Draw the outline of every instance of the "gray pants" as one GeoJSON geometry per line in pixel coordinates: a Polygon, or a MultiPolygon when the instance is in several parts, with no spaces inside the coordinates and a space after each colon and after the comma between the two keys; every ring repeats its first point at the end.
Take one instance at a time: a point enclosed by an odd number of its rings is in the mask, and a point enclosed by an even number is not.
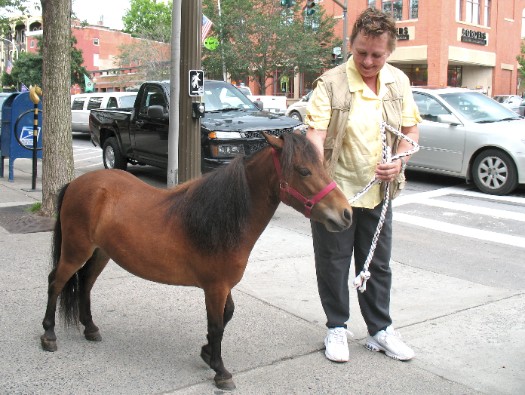
{"type": "MultiPolygon", "coordinates": [[[[354,255],[356,275],[361,272],[367,257],[378,222],[383,203],[372,209],[354,208],[352,226],[345,231],[333,233],[327,231],[322,224],[311,221],[318,289],[322,305],[327,317],[327,328],[345,327],[350,315],[348,280],[352,254],[354,255]]],[[[369,334],[374,335],[379,331],[384,329],[392,323],[389,312],[391,282],[392,278],[389,264],[391,255],[392,239],[392,208],[390,203],[387,211],[385,221],[379,237],[374,255],[369,267],[371,278],[367,281],[365,293],[357,292],[361,313],[367,326],[369,334]]]]}

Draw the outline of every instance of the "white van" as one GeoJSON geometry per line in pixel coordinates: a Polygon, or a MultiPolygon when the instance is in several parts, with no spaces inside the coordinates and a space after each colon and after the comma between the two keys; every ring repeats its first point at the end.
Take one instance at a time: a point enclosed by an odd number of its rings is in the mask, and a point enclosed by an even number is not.
{"type": "Polygon", "coordinates": [[[72,95],[71,98],[72,124],[72,132],[89,133],[89,115],[91,109],[129,108],[132,108],[138,92],[96,92],[94,93],[87,93],[72,95]]]}

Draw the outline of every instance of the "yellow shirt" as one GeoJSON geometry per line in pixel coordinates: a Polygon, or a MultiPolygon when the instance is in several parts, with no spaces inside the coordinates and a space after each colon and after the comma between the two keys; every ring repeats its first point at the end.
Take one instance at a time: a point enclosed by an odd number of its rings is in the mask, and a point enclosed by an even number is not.
{"type": "MultiPolygon", "coordinates": [[[[378,91],[377,95],[366,85],[356,68],[352,57],[347,62],[346,68],[350,90],[354,96],[350,112],[342,150],[335,171],[334,180],[349,199],[353,197],[363,189],[375,176],[376,165],[381,162],[382,145],[380,133],[380,124],[382,120],[382,99],[388,91],[386,84],[395,82],[394,75],[386,68],[382,68],[378,77],[378,91]]],[[[306,112],[306,122],[310,127],[320,130],[326,130],[330,122],[331,106],[324,83],[320,79],[311,97],[306,112]]],[[[419,112],[413,98],[409,83],[401,87],[403,97],[402,126],[412,126],[420,122],[419,112]]],[[[363,196],[357,201],[352,204],[356,207],[375,208],[382,200],[379,184],[376,184],[363,196]]]]}

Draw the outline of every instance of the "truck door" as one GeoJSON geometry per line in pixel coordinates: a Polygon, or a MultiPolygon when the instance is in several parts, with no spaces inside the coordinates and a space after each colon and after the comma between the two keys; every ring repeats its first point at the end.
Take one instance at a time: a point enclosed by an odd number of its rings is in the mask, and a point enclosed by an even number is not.
{"type": "Polygon", "coordinates": [[[139,108],[135,108],[135,113],[130,122],[130,134],[132,138],[133,149],[138,159],[142,158],[148,163],[153,163],[157,166],[165,167],[167,165],[168,153],[168,141],[169,125],[167,101],[163,90],[160,86],[152,84],[144,85],[139,108]],[[149,107],[154,105],[163,106],[165,117],[155,118],[148,115],[148,111],[149,107]]]}

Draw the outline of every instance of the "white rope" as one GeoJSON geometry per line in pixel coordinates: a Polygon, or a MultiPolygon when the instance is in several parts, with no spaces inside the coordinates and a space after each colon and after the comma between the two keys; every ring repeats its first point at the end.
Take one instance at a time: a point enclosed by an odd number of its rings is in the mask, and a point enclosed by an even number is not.
{"type": "MultiPolygon", "coordinates": [[[[411,155],[419,150],[419,145],[413,140],[396,129],[382,121],[380,125],[380,131],[382,142],[382,163],[389,163],[395,160],[411,155]],[[391,149],[387,144],[386,129],[411,144],[413,148],[405,152],[391,156],[391,149]]],[[[390,199],[389,189],[391,183],[387,182],[385,189],[385,196],[378,224],[373,237],[370,249],[362,270],[356,277],[353,282],[353,286],[361,292],[366,292],[366,282],[372,276],[368,270],[376,248],[378,239],[384,223],[390,199]]],[[[382,182],[374,177],[365,187],[352,198],[347,201],[353,203],[366,193],[373,185],[382,182]]]]}

